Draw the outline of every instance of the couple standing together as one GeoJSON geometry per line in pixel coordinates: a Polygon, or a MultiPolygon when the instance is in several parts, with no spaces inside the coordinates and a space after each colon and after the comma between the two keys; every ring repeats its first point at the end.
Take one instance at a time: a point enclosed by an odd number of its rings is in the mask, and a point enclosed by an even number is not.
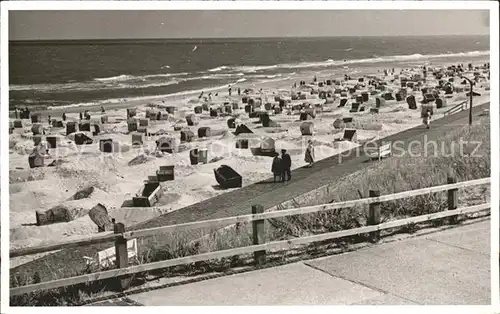
{"type": "MultiPolygon", "coordinates": [[[[278,180],[282,182],[291,180],[291,159],[289,154],[287,154],[285,149],[282,149],[281,152],[282,153],[281,158],[277,152],[273,160],[272,166],[272,170],[274,177],[274,182],[278,180]]],[[[306,150],[305,157],[305,161],[308,163],[308,167],[311,167],[314,162],[314,148],[312,142],[313,141],[309,141],[308,146],[306,150]]]]}
{"type": "Polygon", "coordinates": [[[291,158],[289,154],[287,153],[285,149],[282,149],[281,152],[282,153],[281,158],[277,152],[273,160],[272,166],[272,170],[274,177],[274,181],[276,184],[277,179],[282,182],[291,180],[291,158]]]}

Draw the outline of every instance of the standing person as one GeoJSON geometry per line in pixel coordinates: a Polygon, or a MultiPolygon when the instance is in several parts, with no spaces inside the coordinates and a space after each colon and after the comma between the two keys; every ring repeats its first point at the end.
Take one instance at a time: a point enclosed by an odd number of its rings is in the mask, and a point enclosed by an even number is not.
{"type": "Polygon", "coordinates": [[[105,111],[105,110],[103,106],[101,106],[101,113],[103,113],[104,115],[105,111]]]}
{"type": "Polygon", "coordinates": [[[18,119],[18,110],[16,106],[14,112],[15,110],[15,118],[18,119]]]}
{"type": "Polygon", "coordinates": [[[430,129],[430,127],[431,113],[429,109],[428,108],[424,114],[423,121],[423,122],[427,129],[430,129]]]}
{"type": "Polygon", "coordinates": [[[238,87],[237,92],[238,92],[238,96],[242,95],[241,94],[241,90],[240,87],[238,87]]]}
{"type": "Polygon", "coordinates": [[[79,112],[79,116],[80,122],[83,118],[83,116],[82,112],[79,112]]]}
{"type": "Polygon", "coordinates": [[[230,84],[228,87],[228,93],[230,97],[232,92],[231,86],[230,84]]]}
{"type": "Polygon", "coordinates": [[[52,116],[48,115],[48,120],[49,126],[51,123],[51,117],[52,116]]]}
{"type": "Polygon", "coordinates": [[[273,159],[272,165],[272,169],[271,169],[273,173],[274,183],[276,183],[277,178],[280,179],[281,179],[283,170],[283,163],[277,152],[275,156],[273,159]]]}
{"type": "Polygon", "coordinates": [[[62,115],[62,120],[65,121],[66,121],[66,114],[64,111],[62,115]]]}
{"type": "Polygon", "coordinates": [[[312,140],[309,140],[308,142],[308,146],[305,153],[305,162],[307,162],[309,168],[312,167],[312,166],[314,162],[314,149],[312,140]]]}
{"type": "Polygon", "coordinates": [[[282,182],[284,182],[286,176],[286,181],[290,181],[291,179],[291,158],[289,154],[288,155],[285,149],[282,149],[281,151],[282,155],[281,160],[282,158],[283,165],[282,182]]]}

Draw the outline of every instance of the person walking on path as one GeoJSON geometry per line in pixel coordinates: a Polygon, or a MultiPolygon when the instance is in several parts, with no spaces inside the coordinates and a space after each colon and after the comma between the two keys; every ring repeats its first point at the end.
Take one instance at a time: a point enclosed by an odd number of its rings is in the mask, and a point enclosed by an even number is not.
{"type": "Polygon", "coordinates": [[[423,120],[423,124],[425,125],[427,129],[430,129],[430,127],[431,113],[429,109],[428,108],[424,114],[423,120]]]}
{"type": "Polygon", "coordinates": [[[289,154],[287,154],[285,149],[282,149],[281,151],[282,155],[281,157],[283,165],[283,169],[281,181],[284,182],[286,179],[286,181],[290,181],[291,177],[291,158],[289,154]]]}
{"type": "Polygon", "coordinates": [[[281,158],[280,158],[278,153],[276,153],[275,157],[273,158],[272,167],[271,171],[272,170],[274,178],[274,183],[276,183],[277,178],[280,179],[281,179],[283,171],[283,163],[281,158]]]}
{"type": "Polygon", "coordinates": [[[308,146],[305,153],[305,162],[309,164],[308,165],[307,167],[311,168],[314,162],[314,147],[311,139],[308,142],[308,146]]]}

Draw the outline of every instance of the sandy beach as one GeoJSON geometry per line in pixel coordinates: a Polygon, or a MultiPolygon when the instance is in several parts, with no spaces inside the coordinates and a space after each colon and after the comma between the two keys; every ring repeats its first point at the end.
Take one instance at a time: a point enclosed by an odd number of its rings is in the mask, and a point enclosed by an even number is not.
{"type": "MultiPolygon", "coordinates": [[[[222,108],[217,117],[211,117],[208,110],[195,114],[195,108],[204,104],[197,94],[126,101],[105,106],[106,113],[101,113],[101,105],[84,107],[57,108],[41,112],[45,136],[60,136],[57,149],[49,149],[50,157],[45,159],[45,166],[57,159],[59,165],[52,167],[29,168],[28,158],[34,147],[31,120],[23,119],[21,128],[15,128],[9,138],[10,178],[10,249],[37,245],[97,233],[97,228],[88,215],[90,209],[99,203],[106,207],[110,216],[128,225],[152,219],[166,212],[173,211],[232,190],[220,188],[214,176],[214,168],[227,164],[241,175],[245,186],[271,177],[271,157],[252,155],[252,148],[260,147],[264,138],[273,138],[276,151],[285,149],[290,153],[293,168],[305,166],[304,153],[309,140],[313,141],[317,161],[351,148],[422,124],[421,111],[422,93],[419,88],[401,87],[402,77],[423,76],[421,66],[394,68],[394,73],[383,74],[390,67],[384,66],[353,70],[346,67],[333,75],[327,71],[316,73],[302,73],[291,80],[278,80],[254,87],[241,85],[242,95],[238,96],[236,89],[241,86],[233,86],[231,97],[226,89],[211,92],[220,94],[205,103],[211,108],[222,108]],[[89,145],[75,145],[74,136],[66,136],[66,129],[49,126],[46,116],[60,120],[62,112],[66,112],[68,121],[79,122],[79,111],[88,110],[91,116],[91,123],[101,126],[99,135],[88,135],[94,142],[89,145]],[[130,208],[130,200],[141,191],[145,182],[162,166],[174,166],[175,180],[161,183],[161,196],[153,207],[130,208]],[[143,146],[133,146],[127,123],[127,108],[136,108],[138,119],[145,119],[147,112],[165,112],[163,120],[148,119],[147,132],[157,134],[143,137],[143,146]],[[72,209],[74,220],[67,222],[37,226],[35,211],[43,212],[57,206],[65,206],[72,209]],[[178,127],[196,134],[191,142],[179,143],[179,151],[175,153],[157,152],[155,141],[164,136],[180,138],[178,127]],[[405,96],[402,100],[388,100],[378,108],[378,113],[369,112],[376,107],[376,98],[387,92],[394,94],[402,89],[416,98],[417,110],[410,110],[405,96]],[[277,126],[264,127],[257,117],[250,118],[246,112],[242,97],[256,100],[255,111],[266,111],[277,126]],[[316,116],[307,121],[314,124],[313,135],[302,135],[300,115],[308,109],[296,110],[303,103],[315,109],[316,116]],[[190,164],[190,149],[206,148],[208,152],[208,164],[190,164]],[[361,104],[366,109],[362,112],[350,112],[352,103],[364,92],[369,93],[369,99],[361,104]],[[236,124],[246,125],[253,133],[234,135],[235,128],[228,128],[228,119],[234,117],[236,124]],[[114,153],[102,153],[98,142],[103,139],[109,139],[118,144],[114,153]],[[87,198],[72,200],[74,194],[91,186],[94,192],[87,198]],[[351,141],[342,139],[345,127],[356,130],[357,139],[351,141]],[[209,127],[212,136],[198,138],[198,128],[209,127]],[[248,139],[249,149],[236,149],[237,139],[248,139]],[[334,125],[335,120],[352,116],[353,124],[334,125]],[[186,117],[194,113],[199,124],[187,126],[186,117]],[[268,106],[280,107],[278,99],[285,101],[282,113],[277,113],[268,106]],[[177,108],[174,114],[167,114],[164,106],[173,106],[177,108]],[[307,99],[292,100],[292,94],[299,92],[307,99]],[[385,87],[383,91],[369,84],[370,79],[385,87]],[[223,103],[229,103],[232,113],[224,113],[223,103]],[[327,80],[337,80],[338,85],[318,84],[327,80]],[[319,98],[321,92],[332,94],[326,100],[319,98]],[[340,108],[341,98],[347,98],[347,104],[340,108]],[[107,116],[108,123],[101,123],[101,116],[107,116]],[[243,94],[244,88],[253,88],[247,94],[243,94]],[[344,80],[344,74],[351,75],[351,80],[344,80]],[[348,90],[357,85],[354,94],[348,90]],[[299,86],[301,80],[306,82],[306,86],[299,86]],[[290,88],[296,81],[297,89],[290,88]],[[315,74],[318,82],[312,82],[315,74]]],[[[452,64],[464,63],[466,77],[473,77],[476,71],[482,75],[473,90],[481,95],[474,97],[474,105],[489,101],[489,81],[486,69],[467,70],[468,60],[441,60],[441,65],[434,62],[428,71],[425,86],[434,87],[440,84],[430,69],[446,68],[452,64]]],[[[453,82],[454,92],[446,96],[443,89],[439,91],[440,98],[446,100],[445,106],[438,109],[433,102],[433,119],[437,119],[454,106],[468,100],[466,94],[468,85],[461,84],[462,79],[455,77],[453,82]]],[[[474,66],[481,66],[488,61],[484,56],[482,60],[474,59],[474,66]]],[[[10,123],[14,124],[15,119],[11,114],[10,123]]],[[[13,260],[10,267],[20,263],[13,260]]]]}

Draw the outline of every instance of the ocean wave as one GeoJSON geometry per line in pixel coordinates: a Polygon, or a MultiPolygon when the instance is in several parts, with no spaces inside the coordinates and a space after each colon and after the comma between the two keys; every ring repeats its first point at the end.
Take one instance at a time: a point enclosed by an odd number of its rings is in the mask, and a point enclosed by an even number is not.
{"type": "Polygon", "coordinates": [[[170,77],[185,76],[191,74],[188,72],[181,72],[179,73],[174,73],[156,74],[147,75],[141,76],[136,77],[139,78],[143,78],[147,79],[152,78],[159,78],[170,77]]]}
{"type": "Polygon", "coordinates": [[[140,76],[135,77],[130,75],[128,79],[123,78],[115,81],[110,80],[64,83],[43,84],[23,85],[12,85],[9,87],[11,91],[30,91],[34,90],[43,92],[85,91],[106,90],[132,89],[161,87],[179,84],[185,82],[207,80],[225,80],[233,78],[241,77],[245,74],[241,73],[227,74],[221,73],[191,77],[181,77],[190,74],[186,72],[184,73],[159,74],[140,76]],[[168,80],[160,80],[163,78],[171,78],[168,80]]]}
{"type": "Polygon", "coordinates": [[[208,72],[216,72],[224,70],[230,67],[225,66],[221,66],[219,67],[213,68],[208,70],[208,72]]]}
{"type": "Polygon", "coordinates": [[[93,79],[96,81],[103,82],[114,82],[133,81],[158,78],[172,77],[179,76],[185,76],[191,74],[188,72],[182,72],[180,73],[167,73],[153,74],[141,76],[137,76],[125,74],[120,75],[111,77],[101,78],[97,78],[93,79]]]}
{"type": "Polygon", "coordinates": [[[93,80],[103,82],[114,81],[118,81],[129,80],[135,78],[135,77],[131,75],[127,75],[124,74],[120,75],[111,77],[101,78],[96,78],[93,80]]]}
{"type": "Polygon", "coordinates": [[[160,100],[163,98],[183,96],[196,95],[200,94],[202,92],[212,92],[225,90],[227,88],[227,84],[217,86],[198,89],[188,90],[167,94],[157,95],[139,96],[135,97],[119,98],[108,99],[100,101],[81,103],[71,104],[59,106],[49,106],[48,109],[63,108],[86,107],[95,106],[99,106],[109,104],[114,104],[126,102],[137,101],[149,101],[160,100]]]}
{"type": "Polygon", "coordinates": [[[395,61],[417,60],[422,59],[444,58],[451,57],[461,57],[484,56],[489,55],[490,51],[471,51],[469,52],[439,54],[432,54],[424,55],[420,54],[402,55],[381,56],[375,55],[371,58],[339,60],[328,59],[324,61],[293,63],[287,63],[271,65],[239,66],[223,66],[208,70],[210,72],[226,70],[232,72],[254,73],[260,71],[276,69],[291,69],[310,68],[321,67],[342,66],[347,64],[368,63],[375,63],[395,61]]]}

